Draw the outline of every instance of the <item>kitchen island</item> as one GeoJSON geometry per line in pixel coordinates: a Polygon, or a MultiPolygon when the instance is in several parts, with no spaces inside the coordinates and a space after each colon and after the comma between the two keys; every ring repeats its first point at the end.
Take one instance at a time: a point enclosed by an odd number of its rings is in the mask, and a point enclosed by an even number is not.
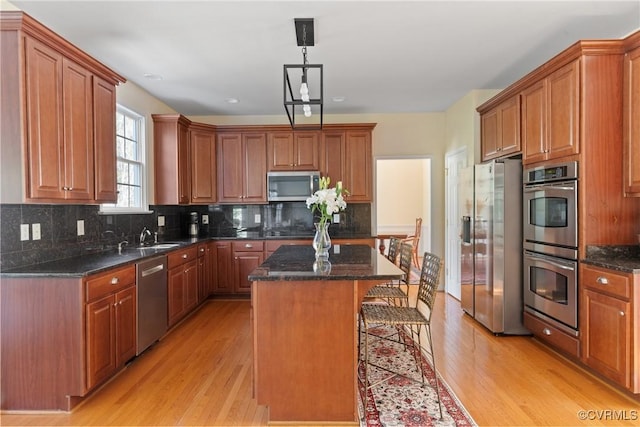
{"type": "Polygon", "coordinates": [[[356,245],[333,245],[328,261],[316,261],[313,248],[309,245],[282,246],[249,275],[252,286],[252,322],[254,353],[254,393],[259,404],[269,406],[269,422],[304,423],[334,422],[358,424],[357,391],[358,342],[357,329],[358,313],[365,295],[374,285],[402,278],[403,272],[370,246],[356,245]]]}

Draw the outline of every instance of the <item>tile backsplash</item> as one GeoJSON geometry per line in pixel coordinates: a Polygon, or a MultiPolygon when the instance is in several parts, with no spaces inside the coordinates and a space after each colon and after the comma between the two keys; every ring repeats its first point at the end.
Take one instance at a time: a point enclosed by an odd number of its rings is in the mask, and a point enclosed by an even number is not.
{"type": "MultiPolygon", "coordinates": [[[[4,270],[109,250],[125,239],[131,245],[139,245],[139,236],[144,226],[153,232],[158,232],[159,240],[169,240],[187,237],[186,218],[190,212],[198,212],[200,237],[233,237],[242,232],[248,232],[257,237],[264,237],[313,235],[313,215],[303,202],[284,202],[265,205],[210,205],[174,206],[160,205],[150,206],[151,214],[100,214],[98,205],[62,205],[0,204],[0,270],[4,270]],[[21,241],[21,223],[29,226],[29,240],[21,241]],[[40,240],[33,240],[32,224],[40,224],[40,240]],[[78,236],[78,220],[84,221],[84,235],[78,236]],[[164,217],[165,225],[158,228],[158,216],[164,217]],[[208,224],[203,224],[203,215],[207,215],[208,224]]],[[[340,223],[331,225],[330,232],[331,236],[371,236],[371,206],[367,204],[349,204],[345,211],[340,213],[340,223]]]]}

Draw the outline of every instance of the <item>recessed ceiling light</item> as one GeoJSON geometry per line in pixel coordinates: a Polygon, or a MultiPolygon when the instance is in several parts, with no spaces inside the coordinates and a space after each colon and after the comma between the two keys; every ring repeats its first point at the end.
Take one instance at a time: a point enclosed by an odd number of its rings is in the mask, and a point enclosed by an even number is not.
{"type": "Polygon", "coordinates": [[[230,104],[234,104],[239,103],[239,100],[236,98],[226,98],[225,101],[230,104]]]}
{"type": "Polygon", "coordinates": [[[333,98],[332,96],[332,101],[337,103],[344,102],[346,99],[346,97],[342,96],[334,96],[333,98]]]}
{"type": "Polygon", "coordinates": [[[145,72],[144,77],[150,80],[154,80],[157,81],[163,80],[163,78],[161,75],[157,74],[150,73],[146,73],[145,72]]]}

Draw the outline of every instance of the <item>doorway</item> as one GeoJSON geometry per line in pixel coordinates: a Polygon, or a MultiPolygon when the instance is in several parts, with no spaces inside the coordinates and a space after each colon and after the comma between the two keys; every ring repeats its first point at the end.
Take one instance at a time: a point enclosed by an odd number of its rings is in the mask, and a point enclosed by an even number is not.
{"type": "Polygon", "coordinates": [[[375,219],[374,228],[378,234],[401,234],[412,235],[415,231],[416,218],[422,217],[422,227],[418,253],[431,250],[431,200],[432,196],[431,183],[431,158],[425,157],[395,158],[376,158],[376,194],[375,219]]]}
{"type": "Polygon", "coordinates": [[[458,197],[459,183],[458,178],[460,170],[467,166],[467,149],[465,147],[445,154],[445,189],[445,225],[446,229],[445,246],[446,258],[448,261],[445,267],[445,291],[460,301],[461,296],[460,275],[460,245],[459,216],[458,197]]]}

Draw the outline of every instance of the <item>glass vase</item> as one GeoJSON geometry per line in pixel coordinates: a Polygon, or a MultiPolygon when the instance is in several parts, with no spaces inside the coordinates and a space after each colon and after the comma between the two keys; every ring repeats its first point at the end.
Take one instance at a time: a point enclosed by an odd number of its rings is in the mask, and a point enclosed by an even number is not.
{"type": "Polygon", "coordinates": [[[313,240],[312,245],[315,250],[315,255],[316,259],[321,258],[329,258],[329,250],[331,246],[331,240],[328,231],[329,226],[329,222],[319,222],[314,224],[316,231],[313,240]]]}

